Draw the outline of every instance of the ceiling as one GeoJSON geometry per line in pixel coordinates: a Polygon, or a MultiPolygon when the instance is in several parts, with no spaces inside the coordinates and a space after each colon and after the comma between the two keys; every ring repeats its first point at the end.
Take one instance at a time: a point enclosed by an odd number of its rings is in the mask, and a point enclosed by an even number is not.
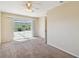
{"type": "Polygon", "coordinates": [[[27,1],[0,1],[0,11],[11,13],[23,15],[35,17],[45,16],[48,10],[50,10],[50,9],[55,7],[61,5],[62,3],[58,1],[32,1],[32,10],[34,11],[30,12],[27,12],[26,9],[26,5],[27,1]]]}

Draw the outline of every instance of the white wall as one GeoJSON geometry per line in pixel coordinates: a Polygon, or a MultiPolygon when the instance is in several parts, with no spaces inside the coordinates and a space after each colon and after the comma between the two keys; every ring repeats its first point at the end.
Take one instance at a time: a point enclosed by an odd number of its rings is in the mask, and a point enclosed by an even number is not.
{"type": "Polygon", "coordinates": [[[38,20],[40,19],[34,19],[33,22],[33,36],[38,37],[39,25],[39,21],[38,20]]]}
{"type": "Polygon", "coordinates": [[[47,15],[47,25],[48,23],[47,28],[48,26],[47,31],[47,39],[48,43],[47,41],[48,44],[56,47],[69,53],[78,57],[79,57],[79,2],[69,2],[67,3],[66,3],[62,5],[50,10],[47,15]]]}
{"type": "Polygon", "coordinates": [[[44,39],[45,39],[45,17],[40,17],[39,20],[39,36],[44,39]]]}
{"type": "Polygon", "coordinates": [[[0,45],[1,43],[1,11],[0,13],[0,45]]]}

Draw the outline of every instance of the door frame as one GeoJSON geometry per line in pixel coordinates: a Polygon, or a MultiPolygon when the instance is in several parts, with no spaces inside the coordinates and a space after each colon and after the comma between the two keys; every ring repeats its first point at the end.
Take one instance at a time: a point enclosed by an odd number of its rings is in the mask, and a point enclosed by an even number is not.
{"type": "Polygon", "coordinates": [[[47,45],[47,16],[45,16],[45,42],[47,45]]]}

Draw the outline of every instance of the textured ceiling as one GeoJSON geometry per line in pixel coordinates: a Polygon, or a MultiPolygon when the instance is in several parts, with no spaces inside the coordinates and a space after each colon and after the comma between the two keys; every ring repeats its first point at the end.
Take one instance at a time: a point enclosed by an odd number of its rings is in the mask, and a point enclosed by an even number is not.
{"type": "Polygon", "coordinates": [[[63,4],[58,1],[32,1],[32,10],[34,11],[30,12],[27,12],[26,9],[26,5],[27,1],[0,1],[0,11],[12,13],[17,14],[29,16],[36,17],[45,16],[48,10],[50,10],[50,9],[60,5],[63,4]]]}

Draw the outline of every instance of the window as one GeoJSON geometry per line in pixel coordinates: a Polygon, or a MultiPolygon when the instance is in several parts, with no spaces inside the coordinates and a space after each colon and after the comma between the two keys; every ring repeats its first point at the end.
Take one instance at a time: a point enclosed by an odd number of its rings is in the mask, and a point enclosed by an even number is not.
{"type": "Polygon", "coordinates": [[[15,32],[20,31],[30,31],[31,29],[31,22],[23,22],[25,23],[21,22],[15,22],[15,32]]]}

